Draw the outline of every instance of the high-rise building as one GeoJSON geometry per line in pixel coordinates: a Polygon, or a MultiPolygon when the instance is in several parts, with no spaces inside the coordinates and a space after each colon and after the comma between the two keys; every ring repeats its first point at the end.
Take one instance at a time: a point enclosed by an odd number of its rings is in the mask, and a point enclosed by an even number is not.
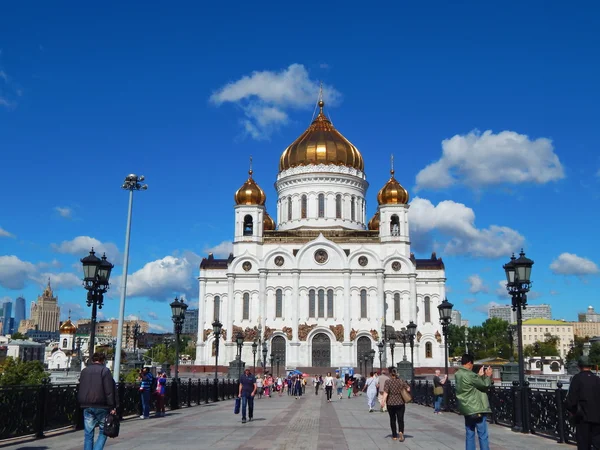
{"type": "Polygon", "coordinates": [[[46,288],[41,296],[38,296],[37,302],[32,302],[30,314],[32,320],[35,328],[40,331],[45,331],[56,332],[59,330],[60,308],[58,305],[58,298],[54,296],[49,280],[46,288]]]}
{"type": "Polygon", "coordinates": [[[451,315],[451,322],[452,324],[457,326],[460,327],[462,326],[462,319],[461,312],[457,310],[452,310],[451,315]]]}
{"type": "Polygon", "coordinates": [[[17,331],[20,325],[21,321],[26,319],[25,299],[21,296],[18,296],[15,302],[14,321],[14,331],[17,331]]]}
{"type": "Polygon", "coordinates": [[[185,314],[185,318],[182,329],[182,334],[188,334],[197,333],[198,327],[198,313],[199,313],[198,309],[194,309],[190,310],[186,310],[185,314]]]}
{"type": "MultiPolygon", "coordinates": [[[[539,305],[529,305],[524,309],[522,311],[522,316],[523,320],[534,319],[544,319],[551,320],[551,309],[550,305],[544,304],[539,305]]],[[[501,305],[497,306],[491,306],[488,310],[488,318],[499,318],[510,323],[515,323],[517,319],[516,316],[516,311],[512,311],[512,306],[508,305],[501,305]]]]}
{"type": "Polygon", "coordinates": [[[2,323],[3,321],[2,334],[4,335],[11,334],[11,330],[10,328],[11,324],[12,302],[8,301],[3,303],[3,318],[2,323]]]}
{"type": "Polygon", "coordinates": [[[593,306],[589,306],[586,312],[578,314],[578,321],[581,322],[600,322],[600,313],[596,313],[594,310],[593,306]]]}

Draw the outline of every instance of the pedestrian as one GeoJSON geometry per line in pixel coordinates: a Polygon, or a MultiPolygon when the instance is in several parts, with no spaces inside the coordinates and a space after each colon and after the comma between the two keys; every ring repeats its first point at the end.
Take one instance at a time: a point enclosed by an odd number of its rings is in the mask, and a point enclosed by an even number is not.
{"type": "Polygon", "coordinates": [[[313,378],[313,385],[315,389],[315,395],[318,395],[319,386],[320,382],[319,376],[318,376],[315,374],[313,378]]]}
{"type": "Polygon", "coordinates": [[[487,391],[491,385],[492,368],[489,365],[487,368],[481,367],[477,374],[473,370],[473,356],[468,354],[464,354],[461,359],[462,367],[458,368],[455,374],[456,386],[456,396],[458,403],[459,411],[465,418],[466,442],[466,450],[476,450],[475,435],[477,431],[480,450],[489,450],[489,443],[487,419],[487,414],[491,413],[487,391]]]}
{"type": "Polygon", "coordinates": [[[84,450],[103,450],[107,437],[104,433],[104,420],[108,413],[115,414],[118,407],[118,403],[117,394],[114,381],[110,370],[105,365],[105,354],[96,352],[92,357],[92,363],[83,369],[79,379],[78,402],[83,410],[84,422],[84,450]],[[99,429],[99,433],[96,441],[94,444],[94,432],[97,425],[99,429]]]}
{"type": "Polygon", "coordinates": [[[290,396],[292,395],[293,379],[291,376],[288,376],[287,381],[287,390],[288,396],[290,396]]]}
{"type": "Polygon", "coordinates": [[[370,376],[365,383],[365,390],[367,394],[368,405],[369,409],[369,413],[372,413],[375,406],[375,401],[377,397],[377,387],[378,381],[375,376],[374,372],[370,372],[370,376]]]}
{"type": "Polygon", "coordinates": [[[336,375],[336,381],[335,379],[336,384],[337,396],[338,394],[340,400],[342,399],[343,395],[344,384],[344,380],[341,378],[339,374],[336,375]]]}
{"type": "Polygon", "coordinates": [[[579,359],[578,364],[580,372],[572,377],[566,402],[567,408],[571,414],[576,428],[576,441],[578,450],[588,450],[591,448],[600,449],[600,378],[591,372],[592,363],[590,363],[589,356],[584,355],[579,359]]]}
{"type": "Polygon", "coordinates": [[[433,387],[434,401],[434,414],[441,414],[441,405],[443,397],[444,389],[445,384],[447,380],[447,374],[442,377],[440,375],[441,373],[439,369],[435,369],[435,375],[433,379],[433,383],[434,389],[433,387]]]}
{"type": "Polygon", "coordinates": [[[262,398],[263,393],[264,389],[263,384],[263,378],[259,375],[256,379],[257,389],[257,393],[259,398],[262,398]]]}
{"type": "Polygon", "coordinates": [[[403,390],[410,392],[410,386],[403,380],[399,378],[395,368],[390,368],[390,378],[385,382],[382,402],[387,406],[387,410],[390,418],[390,423],[393,440],[398,440],[402,443],[405,439],[404,434],[404,424],[405,404],[402,395],[403,390]]]}
{"type": "Polygon", "coordinates": [[[156,400],[156,410],[155,417],[163,417],[166,415],[165,410],[165,399],[166,383],[167,379],[166,376],[166,372],[162,372],[158,377],[157,382],[155,394],[156,400]]]}
{"type": "Polygon", "coordinates": [[[387,374],[387,370],[383,369],[382,369],[380,374],[378,378],[378,392],[379,390],[378,399],[381,406],[380,411],[383,412],[387,412],[387,407],[385,403],[384,401],[383,403],[383,394],[385,383],[389,378],[387,374]]]}
{"type": "Polygon", "coordinates": [[[141,382],[139,390],[140,390],[141,401],[142,407],[142,415],[140,415],[140,419],[148,419],[150,413],[151,393],[151,389],[153,381],[153,377],[148,367],[144,367],[140,373],[138,380],[141,382]]]}
{"type": "Polygon", "coordinates": [[[334,382],[334,380],[332,376],[331,377],[331,372],[328,372],[324,380],[324,384],[326,393],[327,402],[331,402],[332,393],[334,382]]]}
{"type": "Polygon", "coordinates": [[[353,381],[349,376],[346,382],[346,386],[348,398],[349,400],[351,397],[351,396],[353,389],[353,381]]]}
{"type": "Polygon", "coordinates": [[[298,375],[294,377],[294,382],[293,380],[294,386],[294,395],[297,400],[302,394],[303,389],[302,382],[302,377],[298,375]]]}
{"type": "Polygon", "coordinates": [[[249,369],[245,369],[244,374],[240,377],[239,386],[239,397],[241,398],[242,420],[242,424],[246,423],[246,413],[248,408],[248,418],[251,422],[253,420],[254,404],[254,398],[257,388],[256,379],[249,369]]]}

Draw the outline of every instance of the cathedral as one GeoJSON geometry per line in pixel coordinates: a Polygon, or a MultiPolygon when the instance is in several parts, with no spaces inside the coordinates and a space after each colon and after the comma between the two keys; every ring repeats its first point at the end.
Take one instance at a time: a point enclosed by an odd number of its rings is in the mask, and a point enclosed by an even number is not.
{"type": "MultiPolygon", "coordinates": [[[[216,319],[223,324],[219,347],[219,361],[226,364],[236,358],[236,336],[241,332],[244,336],[242,359],[248,366],[253,362],[252,342],[267,342],[268,352],[279,360],[282,368],[313,367],[358,367],[364,356],[375,350],[374,368],[379,366],[379,343],[393,332],[403,330],[412,320],[417,326],[414,353],[414,367],[440,367],[444,365],[444,351],[437,307],[445,297],[445,269],[441,258],[418,259],[412,254],[409,232],[409,193],[395,178],[393,167],[388,181],[377,193],[378,210],[367,223],[366,208],[367,183],[363,157],[357,148],[336,129],[324,112],[324,102],[319,100],[320,112],[308,129],[283,151],[275,184],[277,196],[275,221],[266,210],[266,195],[253,179],[251,169],[247,181],[235,192],[233,252],[225,259],[219,259],[210,254],[200,263],[199,282],[199,309],[196,365],[215,364],[215,340],[212,324],[216,319]]],[[[402,344],[396,344],[395,361],[401,361],[403,354],[402,344]]],[[[387,345],[383,361],[391,362],[391,348],[387,345]]]]}

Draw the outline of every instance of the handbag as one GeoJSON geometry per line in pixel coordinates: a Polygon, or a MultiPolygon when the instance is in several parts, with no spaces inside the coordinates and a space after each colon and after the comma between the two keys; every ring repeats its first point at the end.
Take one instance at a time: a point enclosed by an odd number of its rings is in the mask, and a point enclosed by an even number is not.
{"type": "Polygon", "coordinates": [[[433,393],[437,396],[443,395],[443,387],[441,386],[436,386],[438,387],[434,387],[433,393]]]}
{"type": "Polygon", "coordinates": [[[403,400],[405,404],[412,402],[412,396],[408,390],[404,388],[404,389],[401,390],[401,395],[403,400]]]}
{"type": "Polygon", "coordinates": [[[240,412],[241,402],[241,398],[237,397],[235,398],[234,409],[234,414],[239,414],[240,412]]]}
{"type": "Polygon", "coordinates": [[[104,423],[103,434],[108,437],[113,438],[118,437],[120,429],[120,424],[118,416],[115,414],[110,414],[110,413],[105,416],[104,423]]]}

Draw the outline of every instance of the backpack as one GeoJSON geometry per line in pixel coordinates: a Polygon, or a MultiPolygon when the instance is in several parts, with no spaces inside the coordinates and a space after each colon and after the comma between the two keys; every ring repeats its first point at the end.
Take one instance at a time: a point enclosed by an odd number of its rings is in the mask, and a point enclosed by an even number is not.
{"type": "Polygon", "coordinates": [[[110,413],[105,416],[103,434],[110,438],[114,438],[118,437],[120,429],[120,423],[118,418],[116,414],[110,414],[110,413]]]}

